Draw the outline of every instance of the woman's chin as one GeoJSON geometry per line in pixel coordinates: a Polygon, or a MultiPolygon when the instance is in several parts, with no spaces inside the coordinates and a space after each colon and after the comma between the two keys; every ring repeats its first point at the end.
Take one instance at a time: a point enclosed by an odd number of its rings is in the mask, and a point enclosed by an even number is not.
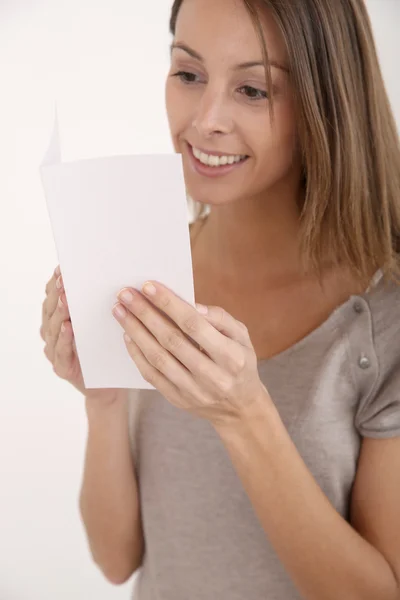
{"type": "Polygon", "coordinates": [[[230,204],[238,200],[237,190],[233,190],[223,189],[219,186],[215,184],[213,185],[209,185],[202,183],[200,184],[191,182],[190,179],[186,179],[186,187],[187,195],[194,201],[200,204],[214,206],[220,206],[230,204]]]}
{"type": "Polygon", "coordinates": [[[221,202],[221,198],[216,199],[211,196],[212,195],[206,196],[204,194],[192,193],[189,190],[188,195],[191,200],[202,206],[220,206],[225,204],[229,204],[232,200],[222,201],[221,202]]]}

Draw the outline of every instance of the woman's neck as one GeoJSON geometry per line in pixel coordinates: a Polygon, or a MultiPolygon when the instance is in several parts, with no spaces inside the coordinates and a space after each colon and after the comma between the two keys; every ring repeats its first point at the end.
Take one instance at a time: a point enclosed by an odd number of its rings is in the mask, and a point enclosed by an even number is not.
{"type": "Polygon", "coordinates": [[[259,288],[265,289],[266,285],[281,285],[301,276],[301,269],[299,247],[299,214],[297,206],[292,203],[266,201],[262,204],[258,202],[238,203],[222,206],[213,206],[203,225],[199,224],[198,236],[195,240],[197,261],[207,269],[210,277],[233,290],[238,286],[250,286],[255,290],[259,288]]]}

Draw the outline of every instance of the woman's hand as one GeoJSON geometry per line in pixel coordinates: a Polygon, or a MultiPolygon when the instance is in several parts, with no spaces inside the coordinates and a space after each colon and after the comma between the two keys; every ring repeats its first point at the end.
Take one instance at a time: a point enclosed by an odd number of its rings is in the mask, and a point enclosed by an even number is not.
{"type": "Polygon", "coordinates": [[[203,314],[184,301],[158,282],[151,282],[157,293],[153,295],[143,286],[143,294],[134,289],[126,288],[117,296],[120,302],[114,308],[113,313],[125,331],[125,341],[130,355],[144,378],[174,405],[215,424],[232,419],[239,419],[261,403],[272,402],[266,389],[259,377],[257,367],[257,358],[245,325],[235,319],[220,307],[208,307],[208,314],[203,314]],[[115,311],[118,307],[124,310],[125,316],[119,317],[115,311]],[[131,300],[122,298],[122,292],[130,292],[131,300]]]}
{"type": "Polygon", "coordinates": [[[90,389],[85,388],[79,359],[77,354],[74,335],[70,318],[69,310],[60,270],[58,266],[46,286],[46,297],[42,306],[42,325],[40,329],[40,334],[45,344],[44,353],[52,365],[56,375],[70,383],[87,398],[93,397],[99,405],[110,404],[117,398],[126,394],[126,390],[112,389],[90,389]]]}

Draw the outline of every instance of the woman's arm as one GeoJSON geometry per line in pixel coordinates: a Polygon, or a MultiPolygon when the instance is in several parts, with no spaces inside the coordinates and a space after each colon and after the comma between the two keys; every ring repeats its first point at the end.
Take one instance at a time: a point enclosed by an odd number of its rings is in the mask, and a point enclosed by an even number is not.
{"type": "Polygon", "coordinates": [[[128,424],[128,396],[124,395],[111,405],[105,406],[94,397],[86,400],[86,407],[88,419],[88,438],[83,481],[80,498],[80,508],[91,552],[94,560],[109,581],[116,584],[122,584],[141,566],[144,550],[144,543],[141,522],[139,497],[130,444],[128,424]]]}
{"type": "MultiPolygon", "coordinates": [[[[277,412],[270,407],[258,411],[255,417],[234,426],[218,426],[217,430],[227,450],[268,538],[304,600],[394,600],[400,600],[400,590],[393,570],[383,555],[354,529],[334,508],[313,477],[298,452],[277,412]]],[[[398,518],[392,527],[398,527],[400,523],[398,518]]]]}

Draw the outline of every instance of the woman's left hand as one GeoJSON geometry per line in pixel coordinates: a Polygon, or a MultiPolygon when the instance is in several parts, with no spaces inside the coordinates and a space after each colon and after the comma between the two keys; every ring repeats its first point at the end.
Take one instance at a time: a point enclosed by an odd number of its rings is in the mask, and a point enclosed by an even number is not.
{"type": "Polygon", "coordinates": [[[201,313],[158,282],[152,282],[155,293],[151,294],[147,287],[143,285],[143,294],[132,288],[124,288],[118,296],[119,306],[125,307],[125,316],[119,317],[113,313],[125,331],[124,337],[128,351],[143,377],[176,407],[183,409],[214,424],[239,419],[249,414],[253,407],[272,401],[258,374],[257,358],[246,327],[220,307],[207,307],[207,315],[201,313]],[[122,298],[122,292],[130,292],[131,300],[122,298]],[[197,343],[201,350],[193,342],[197,343]]]}

